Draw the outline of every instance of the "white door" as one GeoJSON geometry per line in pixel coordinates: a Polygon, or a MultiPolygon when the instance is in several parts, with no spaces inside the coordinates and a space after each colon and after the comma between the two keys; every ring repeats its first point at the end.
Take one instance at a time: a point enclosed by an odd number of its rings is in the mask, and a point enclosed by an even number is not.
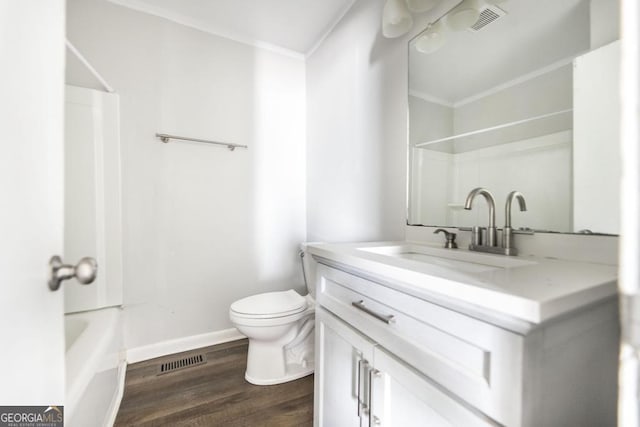
{"type": "Polygon", "coordinates": [[[63,125],[65,0],[0,0],[0,127],[1,131],[0,172],[0,341],[0,405],[64,405],[64,358],[63,291],[51,292],[48,287],[48,261],[53,254],[62,254],[63,242],[63,125]]]}
{"type": "Polygon", "coordinates": [[[321,308],[317,306],[316,317],[316,355],[315,386],[315,427],[355,427],[368,425],[368,391],[367,385],[368,366],[372,364],[373,350],[373,343],[321,308]]]}

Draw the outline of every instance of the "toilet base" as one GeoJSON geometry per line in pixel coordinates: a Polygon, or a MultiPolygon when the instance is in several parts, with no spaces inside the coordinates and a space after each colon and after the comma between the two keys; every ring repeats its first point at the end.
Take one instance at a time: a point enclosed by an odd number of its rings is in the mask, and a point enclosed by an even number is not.
{"type": "MultiPolygon", "coordinates": [[[[265,326],[248,326],[235,322],[236,327],[249,338],[245,378],[247,382],[257,385],[272,385],[295,380],[314,373],[314,332],[315,324],[313,307],[309,307],[303,312],[290,319],[280,320],[281,324],[265,326]]],[[[262,322],[264,319],[257,319],[256,323],[262,322]]]]}
{"type": "Polygon", "coordinates": [[[250,383],[256,385],[273,385],[287,382],[302,378],[309,375],[313,374],[314,370],[314,366],[307,366],[305,367],[299,364],[288,364],[286,367],[286,374],[282,377],[270,379],[266,379],[262,378],[258,379],[250,377],[246,372],[245,375],[245,380],[250,383]]]}
{"type": "Polygon", "coordinates": [[[284,335],[282,341],[290,344],[284,346],[276,345],[272,342],[266,343],[250,339],[249,344],[245,380],[254,385],[271,385],[283,383],[298,379],[313,373],[315,365],[314,354],[314,318],[310,315],[302,324],[298,323],[291,331],[291,336],[284,335]]]}

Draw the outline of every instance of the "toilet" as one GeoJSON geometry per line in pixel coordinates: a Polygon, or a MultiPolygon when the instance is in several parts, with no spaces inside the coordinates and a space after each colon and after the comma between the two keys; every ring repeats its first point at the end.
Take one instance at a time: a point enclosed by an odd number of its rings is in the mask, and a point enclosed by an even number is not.
{"type": "Polygon", "coordinates": [[[300,254],[308,295],[302,296],[293,289],[285,291],[262,293],[241,299],[231,304],[229,312],[230,320],[238,330],[248,338],[249,342],[245,379],[250,383],[258,385],[272,385],[294,380],[312,374],[314,370],[314,343],[315,313],[313,261],[305,252],[307,246],[303,245],[300,254]]]}

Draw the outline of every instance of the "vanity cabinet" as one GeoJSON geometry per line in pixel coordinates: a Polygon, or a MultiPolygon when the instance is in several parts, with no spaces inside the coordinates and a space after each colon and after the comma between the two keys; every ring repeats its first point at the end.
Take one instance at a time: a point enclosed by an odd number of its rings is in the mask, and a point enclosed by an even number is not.
{"type": "Polygon", "coordinates": [[[456,310],[413,295],[381,277],[372,277],[365,272],[331,263],[317,267],[316,406],[315,427],[378,425],[387,426],[498,426],[533,427],[570,425],[591,426],[615,426],[618,334],[616,301],[610,299],[540,325],[491,322],[461,308],[456,310]]]}
{"type": "Polygon", "coordinates": [[[494,425],[449,396],[426,378],[325,310],[319,307],[316,314],[317,342],[317,374],[315,380],[316,426],[349,427],[376,425],[385,426],[479,426],[487,427],[494,425]]]}

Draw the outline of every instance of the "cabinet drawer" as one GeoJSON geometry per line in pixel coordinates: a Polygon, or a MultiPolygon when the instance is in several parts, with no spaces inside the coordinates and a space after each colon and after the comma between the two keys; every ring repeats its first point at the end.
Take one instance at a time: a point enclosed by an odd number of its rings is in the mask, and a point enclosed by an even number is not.
{"type": "Polygon", "coordinates": [[[465,315],[351,274],[319,264],[318,269],[317,298],[319,303],[412,366],[497,421],[509,425],[518,425],[521,415],[523,337],[465,315]]]}

